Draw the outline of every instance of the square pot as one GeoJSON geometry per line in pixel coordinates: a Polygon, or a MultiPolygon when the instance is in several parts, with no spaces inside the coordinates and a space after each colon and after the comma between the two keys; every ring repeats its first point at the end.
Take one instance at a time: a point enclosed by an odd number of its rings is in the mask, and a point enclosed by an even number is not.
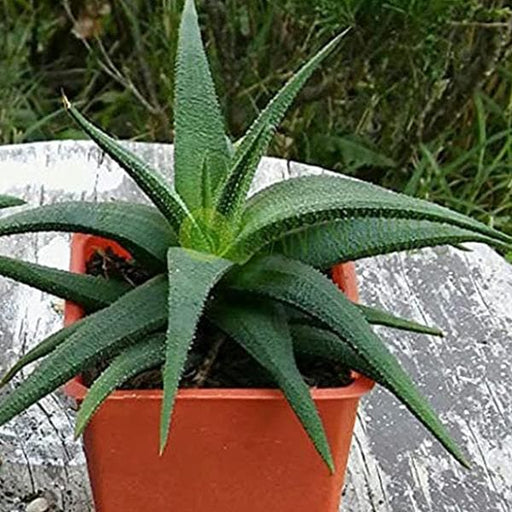
{"type": "MultiPolygon", "coordinates": [[[[312,395],[322,418],[334,457],[336,473],[331,475],[280,391],[271,389],[183,389],[177,394],[169,443],[164,455],[159,456],[159,425],[162,390],[117,391],[111,394],[95,414],[84,433],[84,444],[96,512],[338,512],[341,494],[359,398],[373,387],[373,382],[356,374],[354,381],[345,388],[312,390],[312,395]]],[[[72,244],[71,271],[84,273],[87,261],[97,249],[109,247],[122,256],[129,256],[118,244],[97,237],[75,234],[72,244]]],[[[351,299],[357,300],[357,288],[353,264],[344,264],[333,269],[333,277],[351,299]]],[[[66,386],[65,392],[80,404],[88,390],[77,377],[66,386]]],[[[76,321],[84,314],[80,308],[67,302],[65,313],[66,324],[76,321]]]]}

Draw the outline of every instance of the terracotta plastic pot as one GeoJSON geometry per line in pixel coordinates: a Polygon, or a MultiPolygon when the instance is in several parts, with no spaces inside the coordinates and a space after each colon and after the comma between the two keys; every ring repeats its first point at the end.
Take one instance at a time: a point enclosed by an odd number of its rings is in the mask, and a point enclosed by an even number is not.
{"type": "MultiPolygon", "coordinates": [[[[354,382],[345,388],[312,390],[312,394],[322,417],[334,456],[337,472],[331,476],[280,391],[263,389],[180,390],[176,401],[170,444],[163,456],[158,456],[158,444],[161,391],[143,390],[114,392],[100,408],[84,433],[84,443],[96,512],[338,512],[341,493],[359,398],[373,387],[373,382],[356,374],[354,382]]],[[[122,255],[128,255],[118,245],[96,237],[75,235],[72,245],[71,271],[84,272],[86,262],[96,249],[110,247],[122,255]]],[[[334,278],[353,300],[358,298],[353,266],[347,264],[334,269],[334,278]]],[[[78,378],[66,385],[66,392],[80,403],[87,391],[78,378]]],[[[66,307],[66,324],[74,322],[83,314],[79,307],[68,303],[66,307]]]]}

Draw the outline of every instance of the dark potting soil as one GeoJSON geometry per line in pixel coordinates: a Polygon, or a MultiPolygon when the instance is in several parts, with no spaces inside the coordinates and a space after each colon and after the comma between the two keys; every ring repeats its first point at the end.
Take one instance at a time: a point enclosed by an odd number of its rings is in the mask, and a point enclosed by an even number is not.
{"type": "MultiPolygon", "coordinates": [[[[180,385],[183,388],[275,388],[275,384],[266,371],[246,352],[236,343],[203,321],[199,326],[195,340],[189,353],[180,385]]],[[[135,286],[143,283],[152,276],[136,263],[117,256],[111,249],[95,253],[87,263],[86,272],[92,275],[125,281],[135,286]]],[[[344,387],[352,381],[349,369],[325,359],[309,358],[298,358],[297,364],[308,385],[312,387],[344,387]]],[[[121,389],[162,389],[162,381],[160,367],[141,373],[124,384],[121,389]]],[[[108,365],[108,361],[83,372],[84,383],[89,386],[108,365]]]]}

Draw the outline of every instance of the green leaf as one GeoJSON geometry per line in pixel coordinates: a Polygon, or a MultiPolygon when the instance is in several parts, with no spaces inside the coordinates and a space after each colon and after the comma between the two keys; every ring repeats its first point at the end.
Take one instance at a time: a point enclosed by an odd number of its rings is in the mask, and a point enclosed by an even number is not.
{"type": "Polygon", "coordinates": [[[313,443],[316,449],[332,473],[336,472],[328,441],[319,415],[311,396],[310,391],[298,369],[294,358],[292,341],[290,335],[285,314],[281,306],[274,303],[255,300],[245,301],[235,300],[229,300],[222,304],[217,303],[212,311],[207,315],[215,324],[237,342],[257,361],[269,372],[282,391],[313,443]]]}
{"type": "MultiPolygon", "coordinates": [[[[319,227],[319,231],[309,232],[314,236],[321,231],[320,225],[326,231],[333,229],[336,236],[338,229],[343,230],[342,221],[347,221],[364,218],[389,219],[386,225],[392,230],[392,219],[427,220],[464,229],[473,232],[476,240],[482,239],[482,235],[492,240],[497,245],[512,244],[512,237],[506,235],[464,215],[432,203],[393,192],[374,185],[356,180],[324,175],[303,177],[280,182],[265,189],[251,198],[243,217],[243,228],[227,254],[232,259],[244,260],[263,247],[300,231],[319,227]]],[[[349,231],[351,239],[359,237],[359,230],[349,231]]],[[[362,239],[368,240],[368,232],[360,234],[362,239]]],[[[380,238],[387,236],[387,226],[380,238]]],[[[374,232],[375,228],[370,225],[369,231],[374,232]]],[[[292,245],[296,245],[298,241],[292,239],[292,245]]],[[[307,238],[305,243],[310,245],[307,238]]]]}
{"type": "Polygon", "coordinates": [[[456,444],[451,438],[428,403],[418,392],[412,381],[401,367],[398,361],[389,351],[376,334],[372,330],[362,314],[354,304],[342,294],[334,283],[313,268],[299,262],[277,255],[252,260],[239,271],[231,274],[225,284],[236,290],[255,293],[285,302],[318,319],[345,341],[350,347],[372,370],[379,377],[379,381],[405,404],[408,408],[461,464],[467,467],[468,463],[456,444]]]}
{"type": "Polygon", "coordinates": [[[245,199],[252,181],[260,159],[264,155],[273,136],[276,128],[283,118],[295,98],[306,82],[326,57],[330,55],[348,31],[347,29],[326,45],[301,68],[284,86],[261,113],[252,125],[238,146],[232,159],[233,164],[219,194],[219,205],[227,214],[236,211],[245,199]],[[235,183],[237,189],[232,189],[235,183]]]}
{"type": "Polygon", "coordinates": [[[161,174],[138,156],[127,149],[120,143],[104,132],[83,116],[64,96],[63,99],[65,107],[73,119],[88,136],[109,156],[122,168],[129,174],[169,222],[174,230],[178,233],[183,219],[191,216],[181,199],[164,179],[161,174]]]}
{"type": "Polygon", "coordinates": [[[0,209],[19,206],[26,204],[26,202],[22,199],[13,196],[5,195],[0,194],[0,209]]]}
{"type": "Polygon", "coordinates": [[[177,247],[168,249],[168,276],[169,282],[168,305],[168,326],[166,348],[166,359],[163,374],[164,393],[162,407],[160,438],[160,452],[165,449],[170,429],[172,412],[176,394],[188,351],[191,344],[206,301],[210,292],[218,281],[233,266],[232,262],[210,255],[177,247]]]}
{"type": "Polygon", "coordinates": [[[327,269],[338,263],[357,260],[362,258],[399,251],[425,248],[440,245],[472,241],[485,243],[499,248],[508,247],[503,242],[468,229],[433,221],[369,216],[363,217],[344,218],[324,224],[318,224],[291,232],[268,244],[261,249],[261,253],[278,253],[311,265],[316,268],[327,269]]]}
{"type": "Polygon", "coordinates": [[[9,382],[25,367],[50,353],[65,341],[82,325],[83,319],[59,330],[48,337],[26,353],[20,358],[2,378],[0,382],[0,388],[4,386],[9,382]]]}
{"type": "Polygon", "coordinates": [[[333,332],[321,327],[311,325],[294,323],[290,325],[290,330],[292,335],[294,351],[298,354],[325,358],[331,361],[337,361],[347,368],[358,372],[378,382],[380,375],[376,372],[346,343],[333,332]]]}
{"type": "Polygon", "coordinates": [[[177,243],[176,236],[161,214],[154,208],[146,205],[120,202],[110,203],[75,202],[63,202],[55,204],[47,205],[16,213],[0,219],[0,236],[31,232],[50,231],[78,232],[103,236],[120,243],[136,260],[152,269],[164,269],[168,247],[177,243]]]}
{"type": "Polygon", "coordinates": [[[125,349],[111,362],[109,366],[94,382],[80,407],[76,421],[75,436],[79,437],[96,411],[104,400],[121,385],[140,373],[160,365],[165,361],[165,333],[157,333],[125,349]]]}
{"type": "Polygon", "coordinates": [[[89,275],[73,273],[33,263],[25,262],[3,256],[0,256],[0,275],[10,278],[61,298],[75,302],[88,311],[93,311],[108,306],[131,288],[130,284],[119,281],[106,279],[89,275]]]}
{"type": "Polygon", "coordinates": [[[370,324],[380,325],[406,331],[443,337],[443,332],[435,327],[431,327],[406,319],[401,318],[384,311],[364,305],[356,304],[356,306],[370,324]]]}
{"type": "Polygon", "coordinates": [[[251,170],[255,171],[261,159],[260,148],[263,139],[266,133],[263,128],[258,135],[253,140],[252,144],[244,154],[242,154],[238,160],[234,162],[225,183],[223,185],[218,199],[216,205],[216,210],[222,215],[229,219],[235,217],[235,222],[238,221],[237,215],[241,215],[241,210],[240,205],[244,202],[254,174],[251,170]]]}
{"type": "Polygon", "coordinates": [[[201,199],[203,207],[200,211],[203,212],[207,212],[211,211],[213,193],[211,181],[211,175],[210,170],[211,164],[210,160],[207,155],[203,161],[201,168],[201,189],[202,197],[201,199]]]}
{"type": "MultiPolygon", "coordinates": [[[[362,314],[368,323],[372,324],[385,326],[406,331],[442,337],[443,333],[439,329],[423,325],[410,320],[395,316],[387,312],[371,307],[356,303],[353,303],[362,314]]],[[[315,319],[310,316],[299,311],[293,308],[288,308],[287,311],[289,321],[300,324],[315,324],[315,319]]]]}
{"type": "Polygon", "coordinates": [[[182,16],[180,28],[177,55],[175,93],[175,183],[176,189],[192,212],[202,208],[210,208],[209,204],[203,204],[203,196],[211,196],[225,176],[230,155],[225,133],[223,121],[204,49],[202,44],[196,9],[193,0],[186,0],[182,16]],[[207,194],[202,190],[202,167],[197,163],[207,160],[208,166],[210,189],[207,194]]]}
{"type": "Polygon", "coordinates": [[[0,401],[0,425],[4,424],[21,412],[69,380],[85,368],[116,355],[124,348],[135,343],[145,336],[164,327],[167,320],[166,298],[168,289],[165,277],[161,275],[127,293],[110,306],[86,317],[82,321],[80,327],[52,352],[47,357],[18,387],[0,401]]]}

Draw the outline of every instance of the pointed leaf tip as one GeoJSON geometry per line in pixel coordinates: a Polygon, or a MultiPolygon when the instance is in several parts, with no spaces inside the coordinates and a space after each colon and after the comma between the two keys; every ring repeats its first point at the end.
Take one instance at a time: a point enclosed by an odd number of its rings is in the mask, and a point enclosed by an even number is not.
{"type": "Polygon", "coordinates": [[[13,196],[8,195],[0,194],[0,209],[8,208],[12,207],[21,206],[26,204],[26,201],[20,198],[13,196]]]}
{"type": "Polygon", "coordinates": [[[64,90],[61,90],[61,100],[65,110],[69,110],[71,107],[72,106],[71,103],[65,94],[64,90]]]}
{"type": "Polygon", "coordinates": [[[192,212],[209,205],[203,205],[204,196],[211,196],[225,177],[230,156],[229,146],[226,139],[224,122],[205,50],[202,40],[198,17],[194,2],[188,0],[184,7],[180,25],[176,61],[174,106],[175,104],[175,156],[174,177],[176,190],[192,212]],[[201,162],[207,160],[208,181],[204,183],[201,162]]]}
{"type": "Polygon", "coordinates": [[[331,474],[336,471],[328,439],[320,416],[311,395],[310,389],[304,380],[296,364],[293,349],[293,343],[282,306],[276,303],[251,297],[246,303],[240,296],[235,299],[220,299],[208,312],[209,319],[227,334],[269,372],[275,382],[283,392],[288,402],[331,474]]]}
{"type": "Polygon", "coordinates": [[[468,464],[458,446],[451,437],[426,399],[421,396],[411,379],[401,366],[399,361],[373,331],[358,308],[347,299],[329,279],[313,268],[296,261],[275,255],[270,257],[253,259],[238,272],[232,274],[226,284],[234,290],[253,293],[284,302],[291,306],[311,315],[325,324],[343,340],[359,356],[375,375],[377,381],[395,395],[437,439],[452,456],[464,466],[468,464]]]}
{"type": "Polygon", "coordinates": [[[182,221],[187,218],[191,218],[191,214],[179,196],[161,173],[135,153],[126,148],[123,144],[102,130],[70,104],[67,99],[62,101],[67,101],[67,112],[79,127],[83,131],[113,160],[130,176],[164,216],[172,227],[175,232],[179,232],[182,221]]]}
{"type": "Polygon", "coordinates": [[[464,468],[468,470],[472,470],[472,463],[462,455],[461,454],[461,458],[458,461],[464,468]]]}
{"type": "Polygon", "coordinates": [[[218,196],[220,208],[227,214],[235,215],[240,214],[259,162],[266,151],[277,127],[282,120],[298,94],[312,74],[320,65],[334,50],[341,39],[348,33],[347,29],[331,40],[318,52],[302,66],[272,99],[251,126],[237,148],[231,160],[231,167],[222,186],[218,196]]]}
{"type": "Polygon", "coordinates": [[[436,327],[432,327],[418,323],[414,321],[395,316],[386,311],[356,303],[356,306],[370,324],[375,324],[389,327],[410,332],[414,332],[424,334],[441,337],[445,336],[442,331],[436,327]]]}

